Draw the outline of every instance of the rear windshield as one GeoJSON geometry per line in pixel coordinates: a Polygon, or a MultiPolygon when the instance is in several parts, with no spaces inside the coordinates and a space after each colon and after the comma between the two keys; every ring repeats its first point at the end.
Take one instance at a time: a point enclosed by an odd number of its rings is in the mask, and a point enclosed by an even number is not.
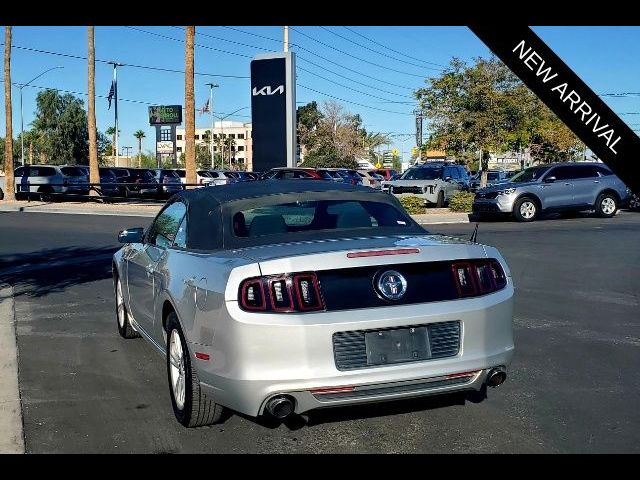
{"type": "Polygon", "coordinates": [[[170,177],[179,178],[178,174],[173,170],[162,170],[161,173],[164,176],[170,177]]]}
{"type": "Polygon", "coordinates": [[[181,178],[185,178],[186,172],[183,170],[176,170],[176,174],[181,178]]]}
{"type": "Polygon", "coordinates": [[[54,176],[56,173],[55,169],[51,167],[35,167],[31,166],[30,168],[29,166],[29,176],[31,177],[35,177],[54,176]]]}
{"type": "MultiPolygon", "coordinates": [[[[359,228],[373,230],[380,227],[408,227],[412,224],[406,214],[390,204],[370,201],[344,200],[317,200],[315,201],[302,201],[264,206],[238,211],[233,216],[233,232],[236,237],[251,237],[323,230],[343,230],[359,228]]],[[[367,232],[368,235],[376,232],[367,232]]]]}
{"type": "Polygon", "coordinates": [[[61,171],[65,176],[84,176],[86,175],[84,171],[81,168],[77,167],[63,167],[62,166],[61,171]]]}
{"type": "Polygon", "coordinates": [[[201,170],[197,172],[198,175],[202,177],[206,177],[210,178],[211,176],[211,174],[207,171],[206,171],[201,170]]]}

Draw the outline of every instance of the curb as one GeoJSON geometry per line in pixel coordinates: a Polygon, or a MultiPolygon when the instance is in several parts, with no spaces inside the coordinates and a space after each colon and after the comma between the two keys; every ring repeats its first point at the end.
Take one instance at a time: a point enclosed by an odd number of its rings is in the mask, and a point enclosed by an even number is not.
{"type": "Polygon", "coordinates": [[[25,453],[24,436],[21,401],[19,388],[18,367],[18,356],[14,305],[13,288],[0,285],[0,367],[0,416],[0,454],[10,453],[15,454],[25,453]]]}
{"type": "Polygon", "coordinates": [[[151,218],[156,216],[157,212],[129,212],[89,210],[89,209],[70,210],[57,208],[50,208],[13,206],[0,206],[0,212],[17,213],[39,213],[60,214],[83,215],[110,216],[122,216],[145,217],[151,218]]]}

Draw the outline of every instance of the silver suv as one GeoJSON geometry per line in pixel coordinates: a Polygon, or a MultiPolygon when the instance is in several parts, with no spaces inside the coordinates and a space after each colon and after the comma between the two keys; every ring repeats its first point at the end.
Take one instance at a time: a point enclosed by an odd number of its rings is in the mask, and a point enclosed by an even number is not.
{"type": "Polygon", "coordinates": [[[514,176],[504,183],[478,190],[473,205],[473,213],[479,215],[495,213],[511,213],[517,220],[526,222],[535,220],[541,212],[579,211],[594,210],[602,217],[613,217],[618,209],[628,201],[629,193],[623,182],[604,165],[599,163],[562,163],[527,168],[514,176]]]}
{"type": "Polygon", "coordinates": [[[83,170],[78,166],[38,165],[29,165],[16,168],[14,174],[16,193],[20,196],[24,196],[25,194],[36,193],[40,195],[41,199],[49,199],[50,195],[54,193],[73,194],[88,194],[89,190],[88,183],[88,178],[83,170]]]}
{"type": "Polygon", "coordinates": [[[408,196],[419,196],[424,202],[425,206],[432,205],[443,207],[454,193],[460,190],[467,190],[469,186],[469,177],[464,167],[460,165],[438,163],[434,162],[412,167],[402,174],[399,179],[382,182],[381,191],[394,194],[399,197],[408,196]]]}

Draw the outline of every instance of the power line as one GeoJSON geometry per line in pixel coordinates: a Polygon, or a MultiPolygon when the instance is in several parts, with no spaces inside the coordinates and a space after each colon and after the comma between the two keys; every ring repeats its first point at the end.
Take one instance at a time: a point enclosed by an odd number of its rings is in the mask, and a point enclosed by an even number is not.
{"type": "MultiPolygon", "coordinates": [[[[33,88],[45,90],[48,89],[71,94],[78,95],[87,96],[89,93],[62,89],[56,87],[36,85],[31,84],[26,86],[28,88],[33,88]]],[[[122,101],[132,103],[142,104],[152,106],[159,104],[156,102],[150,102],[141,100],[133,99],[118,98],[118,101],[122,101]]],[[[95,97],[100,98],[108,98],[108,96],[96,94],[95,97]]],[[[243,115],[239,114],[235,116],[241,117],[250,118],[252,117],[249,115],[243,115]]],[[[12,86],[22,86],[22,84],[16,82],[12,82],[12,86]]],[[[228,115],[225,113],[219,112],[220,115],[228,115]]],[[[4,83],[4,80],[0,80],[0,83],[4,83]]]]}
{"type": "Polygon", "coordinates": [[[385,101],[381,103],[407,103],[412,104],[416,102],[398,102],[391,100],[366,92],[348,86],[327,78],[314,72],[313,72],[302,67],[297,67],[299,70],[310,74],[317,78],[325,80],[334,84],[342,87],[354,92],[374,98],[379,99],[385,101]]]}
{"type": "Polygon", "coordinates": [[[222,26],[222,28],[224,28],[242,33],[256,37],[276,42],[281,44],[282,40],[254,33],[255,32],[248,32],[237,28],[226,26],[222,26]]]}
{"type": "Polygon", "coordinates": [[[623,92],[621,93],[606,93],[598,94],[599,96],[604,97],[617,97],[636,96],[640,96],[640,92],[623,92]]]}
{"type": "MultiPolygon", "coordinates": [[[[361,44],[349,38],[339,34],[323,26],[319,27],[331,34],[345,40],[358,46],[369,51],[377,54],[397,61],[402,63],[412,65],[421,68],[439,70],[434,68],[425,66],[410,62],[406,60],[384,53],[361,44]]],[[[445,66],[441,65],[441,67],[446,68],[445,66]]]]}
{"type": "MultiPolygon", "coordinates": [[[[12,45],[12,49],[15,48],[20,50],[69,58],[81,60],[88,60],[87,57],[71,54],[38,49],[34,48],[12,45]]],[[[174,73],[178,73],[185,74],[184,70],[171,69],[162,67],[155,67],[151,66],[127,63],[120,63],[119,61],[118,65],[127,67],[174,73]]],[[[251,78],[248,76],[241,76],[218,74],[199,72],[194,72],[195,75],[204,76],[229,78],[246,79],[251,78]]],[[[96,62],[108,64],[113,62],[107,60],[95,59],[96,62]]],[[[0,43],[0,45],[4,45],[4,43],[0,43]]]]}
{"type": "MultiPolygon", "coordinates": [[[[325,43],[309,35],[308,35],[293,27],[288,27],[291,29],[301,35],[319,44],[362,62],[375,66],[381,69],[419,78],[424,79],[424,75],[416,74],[407,72],[372,62],[339,49],[331,45],[325,43]]],[[[434,70],[440,70],[433,67],[422,67],[427,68],[434,70]]]]}
{"type": "Polygon", "coordinates": [[[347,30],[375,44],[395,53],[406,57],[420,62],[437,66],[444,67],[443,65],[432,62],[427,61],[414,57],[402,52],[393,49],[370,38],[348,27],[342,26],[347,30]]]}
{"type": "MultiPolygon", "coordinates": [[[[263,51],[270,51],[259,46],[248,44],[227,39],[208,34],[199,31],[195,31],[196,35],[212,38],[213,39],[230,43],[263,51]]],[[[171,27],[179,30],[184,31],[184,27],[171,26],[171,27]]]]}
{"type": "Polygon", "coordinates": [[[351,101],[328,94],[314,89],[298,83],[297,86],[301,87],[312,92],[332,98],[343,102],[374,110],[395,114],[413,116],[413,114],[404,112],[393,111],[374,107],[356,102],[351,101]]]}
{"type": "MultiPolygon", "coordinates": [[[[174,38],[169,36],[157,33],[148,31],[134,27],[128,26],[124,27],[130,29],[146,34],[151,35],[170,40],[181,43],[185,43],[185,40],[179,39],[174,38]]],[[[231,55],[238,56],[246,58],[252,58],[251,56],[239,53],[216,48],[205,45],[194,43],[194,45],[198,47],[231,55]]]]}
{"type": "MultiPolygon", "coordinates": [[[[403,97],[407,95],[403,95],[376,87],[353,79],[329,69],[310,60],[298,54],[299,59],[335,75],[360,85],[392,95],[403,97]]],[[[294,43],[289,44],[301,49],[324,60],[347,70],[383,83],[413,91],[414,89],[381,80],[351,69],[329,59],[315,53],[308,49],[294,43]]],[[[140,32],[178,42],[184,43],[184,40],[179,39],[153,32],[148,31],[133,27],[126,27],[140,32]]],[[[206,48],[247,58],[252,58],[250,56],[219,49],[196,43],[195,45],[199,47],[206,48]]],[[[228,27],[229,29],[252,35],[263,37],[263,35],[254,34],[249,32],[245,32],[236,28],[228,27]]],[[[196,32],[196,34],[217,38],[212,35],[204,34],[196,32]]],[[[335,81],[327,80],[337,84],[335,81]]],[[[255,49],[260,47],[252,46],[255,49]]],[[[272,40],[276,40],[266,37],[264,37],[272,40]]],[[[242,44],[248,46],[248,44],[242,44]]]]}

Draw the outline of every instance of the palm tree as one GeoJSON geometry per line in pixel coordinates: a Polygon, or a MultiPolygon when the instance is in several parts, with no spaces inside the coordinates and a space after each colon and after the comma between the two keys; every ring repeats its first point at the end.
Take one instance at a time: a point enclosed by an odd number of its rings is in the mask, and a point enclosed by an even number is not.
{"type": "Polygon", "coordinates": [[[365,151],[374,162],[372,163],[377,163],[379,159],[375,151],[377,147],[391,143],[391,140],[388,134],[382,133],[366,132],[365,130],[363,138],[363,147],[365,151]]]}
{"type": "MultiPolygon", "coordinates": [[[[88,118],[89,144],[89,183],[96,184],[100,184],[97,145],[97,137],[95,107],[95,57],[94,34],[94,26],[88,26],[88,118]]],[[[99,194],[95,189],[91,188],[90,195],[94,196],[99,194]]]]}
{"type": "Polygon", "coordinates": [[[195,139],[195,112],[194,89],[194,46],[195,26],[186,26],[185,65],[185,131],[186,138],[185,145],[185,158],[186,180],[187,185],[196,183],[195,139]]]}
{"type": "Polygon", "coordinates": [[[4,71],[5,101],[5,116],[6,126],[4,155],[5,185],[5,200],[15,200],[14,172],[13,153],[12,111],[10,62],[11,58],[11,44],[12,26],[5,26],[5,33],[4,71]]]}
{"type": "Polygon", "coordinates": [[[138,140],[138,148],[139,152],[138,156],[139,162],[139,168],[141,165],[142,145],[142,140],[145,136],[145,132],[142,130],[138,130],[134,133],[134,137],[138,140]]]}
{"type": "Polygon", "coordinates": [[[105,131],[106,135],[110,135],[112,136],[111,155],[115,157],[115,153],[116,135],[116,131],[115,127],[110,127],[105,131]]]}

